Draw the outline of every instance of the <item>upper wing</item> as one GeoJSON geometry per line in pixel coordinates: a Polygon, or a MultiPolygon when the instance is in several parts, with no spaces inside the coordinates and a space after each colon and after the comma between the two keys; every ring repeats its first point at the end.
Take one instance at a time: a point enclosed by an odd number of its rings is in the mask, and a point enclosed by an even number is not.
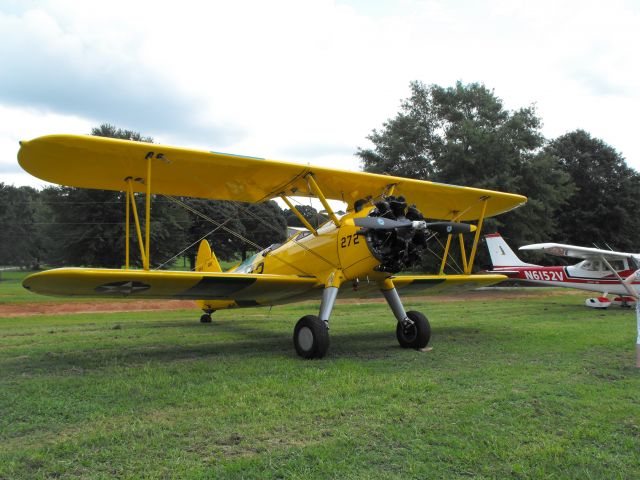
{"type": "Polygon", "coordinates": [[[91,136],[53,135],[22,142],[18,157],[20,165],[31,174],[49,182],[78,187],[125,191],[127,178],[135,179],[134,190],[144,192],[147,173],[147,158],[152,158],[151,189],[153,193],[248,202],[260,202],[276,197],[282,193],[291,196],[314,196],[305,177],[312,172],[326,198],[345,201],[351,206],[357,200],[368,196],[377,197],[388,186],[395,185],[394,195],[403,195],[428,218],[445,219],[474,220],[481,216],[483,199],[487,198],[486,216],[493,216],[510,210],[526,202],[526,196],[389,176],[324,168],[248,157],[91,136]]]}
{"type": "Polygon", "coordinates": [[[559,256],[584,259],[597,258],[604,258],[608,260],[623,259],[631,257],[633,255],[629,253],[593,248],[553,243],[543,243],[539,244],[533,244],[520,247],[519,250],[523,250],[542,251],[549,254],[559,256]]]}
{"type": "Polygon", "coordinates": [[[217,300],[232,301],[241,306],[269,304],[306,293],[313,289],[317,283],[315,278],[286,275],[251,274],[240,274],[213,272],[187,272],[74,268],[60,268],[30,275],[23,282],[24,287],[40,294],[53,295],[96,297],[164,298],[175,299],[217,300]]]}

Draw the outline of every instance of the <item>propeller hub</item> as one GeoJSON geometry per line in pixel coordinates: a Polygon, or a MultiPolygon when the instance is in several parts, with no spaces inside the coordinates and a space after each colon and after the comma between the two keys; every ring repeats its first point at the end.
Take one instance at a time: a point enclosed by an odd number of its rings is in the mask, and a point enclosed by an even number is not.
{"type": "Polygon", "coordinates": [[[381,262],[377,269],[384,272],[396,273],[420,263],[422,254],[427,244],[428,239],[435,234],[452,234],[473,232],[477,227],[467,224],[447,221],[427,222],[420,211],[414,205],[408,206],[403,196],[395,197],[391,196],[386,199],[375,204],[375,208],[370,211],[368,217],[354,218],[354,224],[362,228],[360,234],[364,235],[368,246],[374,257],[381,262]]]}

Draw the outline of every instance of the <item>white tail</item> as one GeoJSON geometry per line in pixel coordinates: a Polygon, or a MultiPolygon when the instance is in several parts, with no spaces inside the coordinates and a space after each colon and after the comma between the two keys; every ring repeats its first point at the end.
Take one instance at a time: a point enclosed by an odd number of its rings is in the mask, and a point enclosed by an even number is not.
{"type": "Polygon", "coordinates": [[[492,262],[494,268],[503,267],[536,266],[532,264],[526,263],[519,259],[513,250],[509,246],[499,233],[485,235],[486,242],[492,262]]]}

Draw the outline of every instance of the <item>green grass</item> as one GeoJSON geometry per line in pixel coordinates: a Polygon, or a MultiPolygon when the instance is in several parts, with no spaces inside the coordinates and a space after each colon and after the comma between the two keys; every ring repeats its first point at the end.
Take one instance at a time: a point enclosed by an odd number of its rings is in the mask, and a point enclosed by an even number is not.
{"type": "Polygon", "coordinates": [[[22,287],[22,280],[27,276],[34,272],[16,271],[0,271],[0,304],[7,303],[12,303],[33,302],[44,301],[52,298],[34,294],[22,287]]]}
{"type": "Polygon", "coordinates": [[[291,338],[293,326],[298,317],[317,310],[317,304],[215,312],[212,324],[198,324],[198,311],[180,311],[0,318],[0,478],[417,478],[640,478],[640,372],[634,367],[635,314],[628,310],[595,311],[582,307],[583,294],[553,295],[548,291],[495,292],[500,301],[474,296],[462,302],[406,301],[407,306],[427,312],[433,326],[432,351],[424,353],[398,348],[394,332],[394,321],[385,304],[338,304],[332,318],[330,352],[325,359],[305,362],[294,355],[291,338]]]}

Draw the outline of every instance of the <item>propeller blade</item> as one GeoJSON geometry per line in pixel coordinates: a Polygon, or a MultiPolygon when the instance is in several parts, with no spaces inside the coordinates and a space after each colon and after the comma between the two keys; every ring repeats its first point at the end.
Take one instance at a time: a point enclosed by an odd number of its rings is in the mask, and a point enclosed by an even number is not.
{"type": "Polygon", "coordinates": [[[476,230],[476,226],[464,223],[441,221],[443,222],[432,222],[428,223],[424,221],[412,221],[407,219],[403,220],[395,220],[382,217],[363,217],[354,219],[354,225],[367,229],[380,230],[400,228],[413,228],[417,230],[422,230],[427,229],[440,234],[450,234],[469,233],[476,230]]]}
{"type": "Polygon", "coordinates": [[[462,234],[474,232],[477,226],[468,224],[455,222],[444,222],[436,222],[426,223],[426,228],[434,232],[442,234],[462,234]]]}
{"type": "Polygon", "coordinates": [[[364,228],[376,230],[399,228],[404,228],[412,226],[412,222],[408,220],[400,221],[390,219],[381,217],[363,217],[359,218],[355,218],[354,221],[355,225],[364,228]]]}

